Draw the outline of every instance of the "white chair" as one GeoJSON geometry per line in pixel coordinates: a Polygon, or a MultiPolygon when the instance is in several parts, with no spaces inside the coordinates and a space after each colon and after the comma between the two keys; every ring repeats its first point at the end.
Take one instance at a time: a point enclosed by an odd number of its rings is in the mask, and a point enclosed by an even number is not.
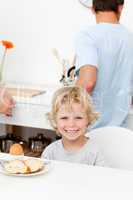
{"type": "Polygon", "coordinates": [[[105,159],[111,168],[112,167],[124,169],[133,170],[133,131],[130,130],[125,128],[120,127],[116,127],[112,126],[113,127],[104,127],[92,130],[88,133],[88,136],[96,142],[100,148],[105,158],[105,159]]]}

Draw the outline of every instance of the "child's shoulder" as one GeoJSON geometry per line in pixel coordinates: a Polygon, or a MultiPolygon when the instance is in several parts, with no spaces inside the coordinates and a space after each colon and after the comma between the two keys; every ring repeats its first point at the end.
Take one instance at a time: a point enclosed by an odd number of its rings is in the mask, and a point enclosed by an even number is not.
{"type": "Polygon", "coordinates": [[[48,145],[46,148],[47,149],[55,148],[61,145],[61,139],[57,140],[48,145]]]}
{"type": "Polygon", "coordinates": [[[42,158],[51,159],[52,159],[54,154],[57,153],[58,149],[60,149],[61,143],[61,142],[62,141],[58,140],[56,141],[55,141],[48,145],[44,150],[41,156],[42,158]]]}

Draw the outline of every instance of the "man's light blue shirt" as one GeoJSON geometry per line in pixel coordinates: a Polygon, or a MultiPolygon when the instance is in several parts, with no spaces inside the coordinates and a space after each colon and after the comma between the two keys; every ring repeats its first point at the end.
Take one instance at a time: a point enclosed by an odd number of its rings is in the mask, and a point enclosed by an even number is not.
{"type": "Polygon", "coordinates": [[[87,65],[91,65],[97,68],[97,79],[95,87],[92,94],[93,101],[96,109],[101,115],[98,121],[94,124],[94,128],[104,126],[112,126],[110,125],[122,126],[122,125],[126,119],[130,109],[131,103],[131,91],[133,90],[133,86],[132,82],[133,78],[133,34],[120,24],[100,23],[96,25],[88,27],[78,33],[75,43],[76,56],[76,68],[78,69],[82,66],[87,65]]]}

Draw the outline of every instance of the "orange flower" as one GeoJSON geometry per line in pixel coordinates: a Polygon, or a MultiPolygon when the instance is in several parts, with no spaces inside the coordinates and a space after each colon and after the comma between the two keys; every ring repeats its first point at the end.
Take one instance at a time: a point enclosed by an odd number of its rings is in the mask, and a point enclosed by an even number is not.
{"type": "Polygon", "coordinates": [[[0,41],[5,48],[4,49],[3,55],[0,62],[0,81],[1,83],[3,76],[2,78],[3,74],[3,70],[5,61],[6,53],[7,55],[7,50],[13,48],[14,46],[12,42],[4,40],[0,41]]]}
{"type": "Polygon", "coordinates": [[[9,49],[14,47],[13,43],[9,41],[3,40],[2,41],[2,45],[5,46],[6,49],[9,49]]]}

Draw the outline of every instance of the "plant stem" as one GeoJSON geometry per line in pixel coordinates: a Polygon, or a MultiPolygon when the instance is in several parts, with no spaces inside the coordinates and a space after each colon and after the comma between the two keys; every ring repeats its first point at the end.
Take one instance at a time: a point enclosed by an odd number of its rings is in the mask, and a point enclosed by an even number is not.
{"type": "Polygon", "coordinates": [[[7,48],[5,48],[2,59],[0,65],[0,81],[1,83],[3,76],[2,78],[4,66],[5,58],[7,50],[7,48]]]}

